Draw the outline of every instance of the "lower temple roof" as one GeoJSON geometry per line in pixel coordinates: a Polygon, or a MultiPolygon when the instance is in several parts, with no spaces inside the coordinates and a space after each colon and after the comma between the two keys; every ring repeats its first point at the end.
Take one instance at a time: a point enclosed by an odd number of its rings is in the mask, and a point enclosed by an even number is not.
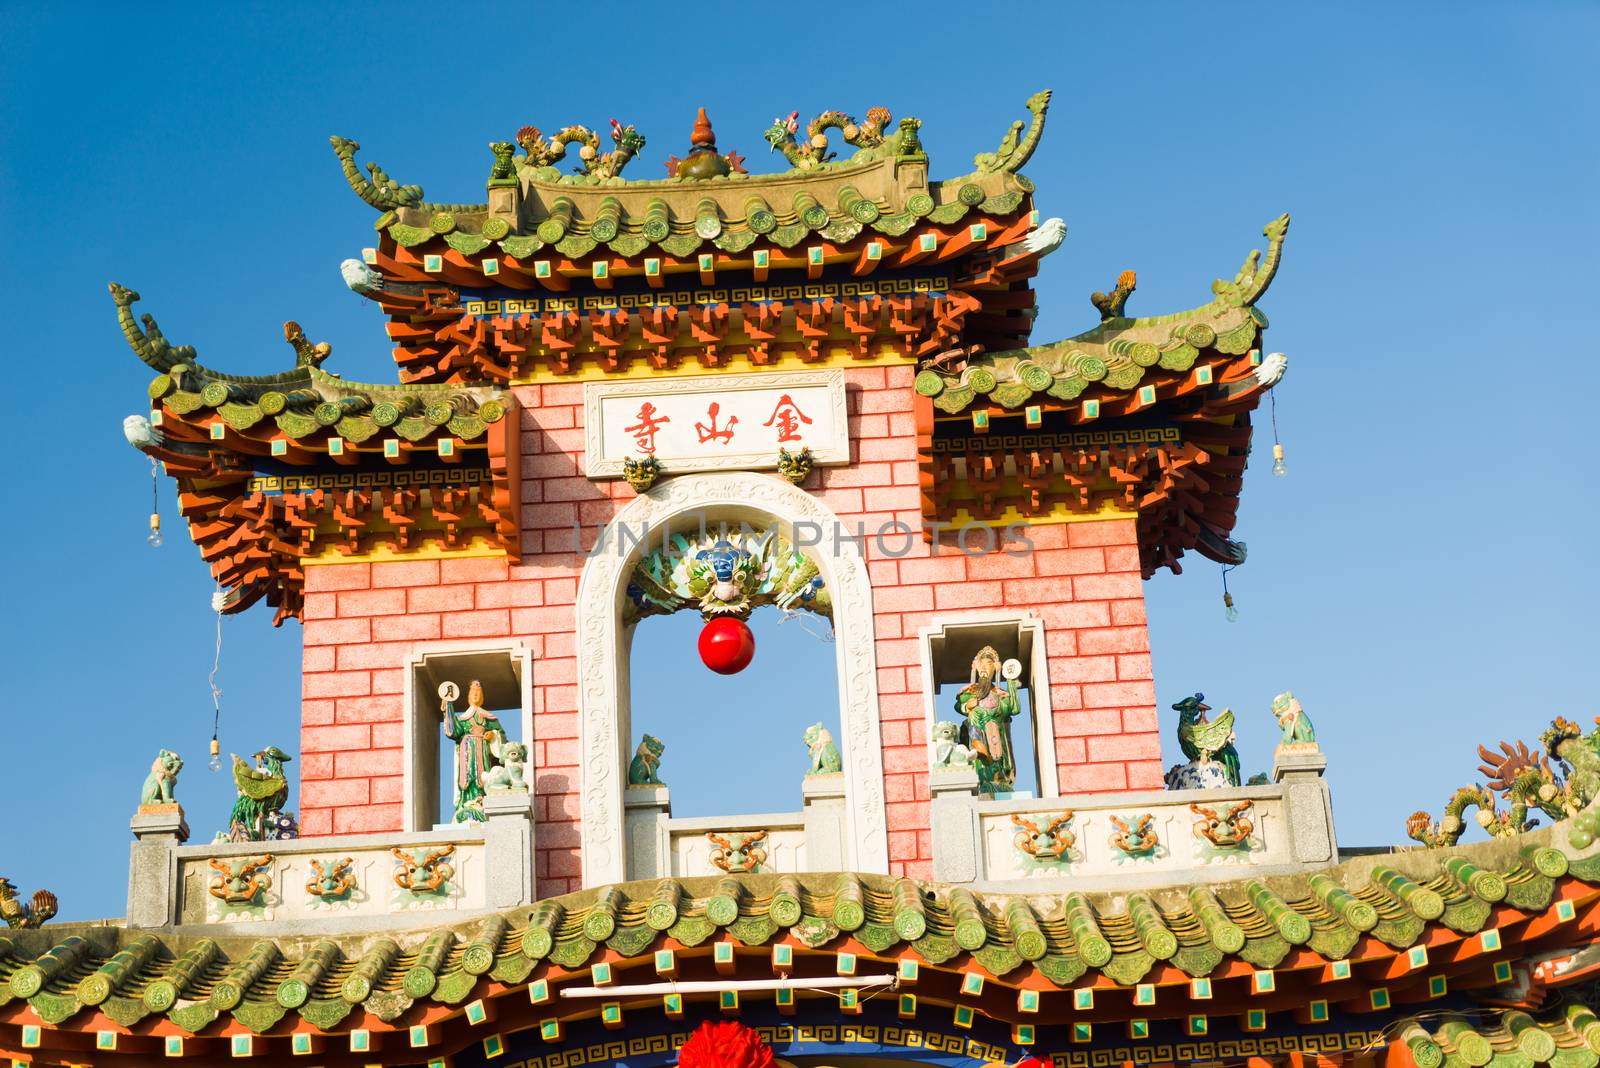
{"type": "MultiPolygon", "coordinates": [[[[1020,1027],[1053,1028],[1070,1015],[1074,1028],[1149,1018],[1199,1019],[1258,1010],[1262,1026],[1276,1013],[1386,1013],[1397,1040],[1420,1066],[1553,1063],[1566,1068],[1592,1068],[1600,1041],[1592,1012],[1528,1013],[1543,1003],[1513,982],[1513,962],[1586,944],[1600,925],[1600,851],[1573,849],[1561,828],[1461,848],[1376,855],[1310,874],[1113,896],[1075,892],[1009,895],[872,875],[830,874],[729,876],[606,886],[427,931],[263,938],[215,929],[151,931],[73,926],[16,932],[0,941],[0,1049],[54,1047],[88,1031],[123,1035],[128,1052],[167,1036],[201,1051],[210,1037],[245,1035],[248,1052],[287,1051],[300,1033],[366,1043],[387,1032],[423,1036],[427,1057],[477,1042],[486,1033],[539,1027],[550,1041],[598,1006],[557,996],[563,986],[769,976],[893,975],[926,1006],[946,1007],[1020,1027]],[[1482,1005],[1515,1006],[1485,1015],[1482,1005]]],[[[628,1012],[659,1011],[635,1000],[628,1012]]]]}

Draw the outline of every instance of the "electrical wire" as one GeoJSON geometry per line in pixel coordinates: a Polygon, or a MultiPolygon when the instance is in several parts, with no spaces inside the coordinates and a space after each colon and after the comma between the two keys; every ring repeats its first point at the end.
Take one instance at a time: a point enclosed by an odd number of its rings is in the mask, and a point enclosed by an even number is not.
{"type": "Polygon", "coordinates": [[[212,740],[214,747],[218,741],[220,722],[220,700],[223,694],[217,683],[217,678],[220,668],[220,656],[222,640],[222,597],[220,589],[213,596],[213,604],[216,615],[216,635],[213,667],[208,677],[209,686],[214,708],[213,735],[212,740]]]}

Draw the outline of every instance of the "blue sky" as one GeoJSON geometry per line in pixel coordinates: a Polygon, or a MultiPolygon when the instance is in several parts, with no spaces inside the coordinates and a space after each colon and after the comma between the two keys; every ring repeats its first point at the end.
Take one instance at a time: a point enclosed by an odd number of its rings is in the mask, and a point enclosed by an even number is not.
{"type": "MultiPolygon", "coordinates": [[[[204,768],[213,630],[207,571],[184,536],[147,549],[148,463],[121,441],[121,417],[142,409],[148,372],[124,346],[105,289],[110,278],[138,289],[171,338],[228,371],[263,374],[289,365],[280,325],[290,317],[335,346],[330,368],[356,379],[393,379],[380,313],[342,287],[336,265],[372,241],[371,212],[348,192],[326,137],[352,136],[393,175],[444,201],[478,198],[490,160],[486,145],[526,124],[634,122],[650,141],[634,170],[649,175],[686,146],[696,106],[707,106],[722,145],[772,167],[759,135],[775,114],[884,106],[918,117],[936,175],[958,174],[995,143],[1036,88],[1056,89],[1044,143],[1029,168],[1042,212],[1064,217],[1070,233],[1039,276],[1038,342],[1074,333],[1097,321],[1087,296],[1130,266],[1140,277],[1130,314],[1157,314],[1201,304],[1214,277],[1230,277],[1273,215],[1294,212],[1283,269],[1266,300],[1269,346],[1291,355],[1277,410],[1292,475],[1277,481],[1260,459],[1248,475],[1239,529],[1251,559],[1230,578],[1243,618],[1224,623],[1217,567],[1200,560],[1146,584],[1161,710],[1195,689],[1237,712],[1246,771],[1267,767],[1274,734],[1267,703],[1284,687],[1300,695],[1328,752],[1340,839],[1349,846],[1402,840],[1405,816],[1472,778],[1477,742],[1537,734],[1555,713],[1589,723],[1597,708],[1592,421],[1599,152],[1591,121],[1600,106],[1591,60],[1600,14],[1594,4],[1056,5],[1026,7],[811,5],[788,19],[739,6],[479,7],[441,21],[437,6],[383,6],[167,9],[161,14],[0,6],[7,43],[0,79],[0,214],[8,225],[0,272],[12,305],[1,552],[10,569],[0,628],[13,703],[0,753],[0,875],[59,893],[65,919],[122,915],[128,818],[155,750],[172,746],[190,761],[178,788],[197,838],[221,825],[232,791],[204,768]]],[[[642,672],[685,695],[662,728],[685,812],[737,795],[742,811],[792,807],[801,729],[834,702],[807,678],[833,651],[792,627],[761,627],[757,668],[734,682],[713,679],[692,662],[692,630],[659,623],[638,645],[642,672]]],[[[259,610],[223,623],[224,749],[297,748],[299,631],[259,610]]],[[[160,486],[169,533],[181,535],[167,482],[160,486]]]]}

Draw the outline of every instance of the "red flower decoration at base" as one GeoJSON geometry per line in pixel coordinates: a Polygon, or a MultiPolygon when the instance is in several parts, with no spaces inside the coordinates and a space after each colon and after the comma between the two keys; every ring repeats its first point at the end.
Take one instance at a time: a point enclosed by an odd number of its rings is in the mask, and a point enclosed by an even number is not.
{"type": "Polygon", "coordinates": [[[772,1068],[775,1060],[773,1052],[756,1031],[735,1021],[705,1021],[692,1033],[679,1052],[679,1068],[772,1068]]]}

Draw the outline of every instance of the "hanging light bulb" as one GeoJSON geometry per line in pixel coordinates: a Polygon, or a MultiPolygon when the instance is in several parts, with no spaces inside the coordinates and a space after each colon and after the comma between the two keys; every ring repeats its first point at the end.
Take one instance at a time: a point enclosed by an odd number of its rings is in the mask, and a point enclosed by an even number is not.
{"type": "Polygon", "coordinates": [[[158,505],[159,465],[155,458],[151,456],[152,502],[152,507],[150,517],[150,526],[147,542],[151,548],[158,548],[162,545],[164,540],[161,530],[161,524],[158,505]]]}
{"type": "MultiPolygon", "coordinates": [[[[1283,446],[1281,445],[1276,418],[1276,390],[1269,393],[1271,420],[1274,441],[1273,446],[1273,464],[1271,469],[1274,476],[1281,478],[1286,477],[1288,473],[1283,446]]],[[[1282,354],[1272,354],[1276,356],[1282,354]]]]}
{"type": "Polygon", "coordinates": [[[213,772],[220,772],[223,766],[220,757],[220,746],[218,738],[214,736],[210,743],[210,757],[208,763],[209,770],[213,772]]]}
{"type": "Polygon", "coordinates": [[[1234,623],[1238,622],[1240,614],[1230,593],[1224,592],[1225,618],[1228,623],[1234,623]]]}

